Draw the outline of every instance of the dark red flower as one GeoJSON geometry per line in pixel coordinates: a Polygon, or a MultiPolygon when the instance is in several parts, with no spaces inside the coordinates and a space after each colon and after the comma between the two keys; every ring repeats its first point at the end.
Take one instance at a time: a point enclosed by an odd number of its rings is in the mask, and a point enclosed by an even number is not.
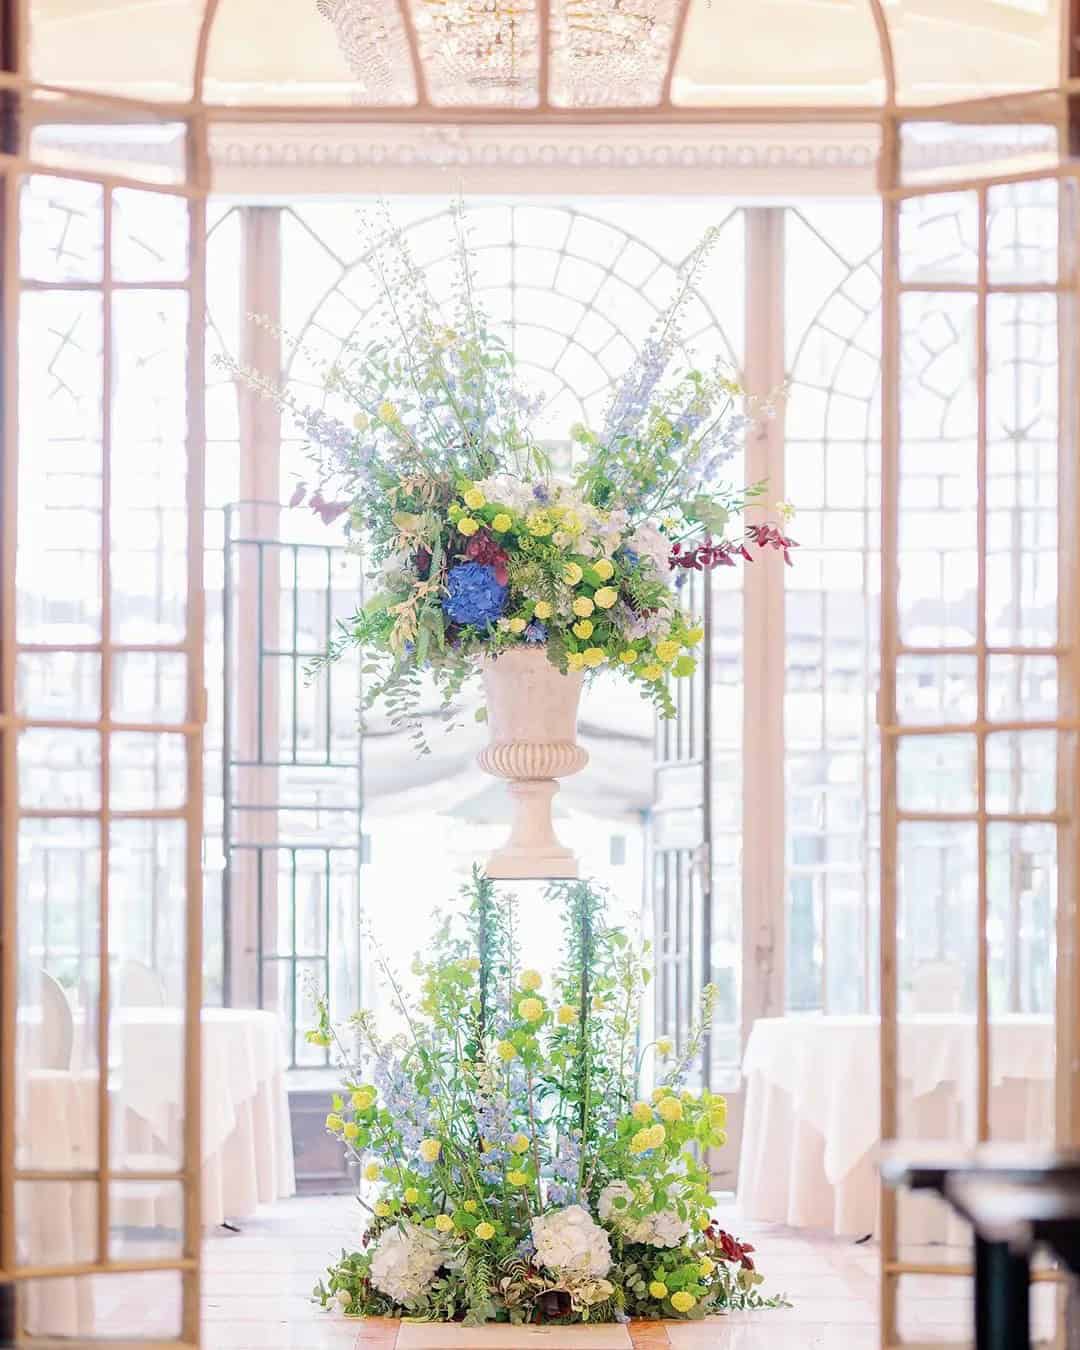
{"type": "Polygon", "coordinates": [[[471,561],[493,567],[496,579],[503,586],[508,585],[508,555],[487,530],[480,530],[466,540],[464,555],[471,561]]]}
{"type": "Polygon", "coordinates": [[[414,561],[418,577],[422,580],[426,580],[429,575],[432,559],[432,555],[430,551],[424,548],[419,548],[415,555],[414,561]]]}

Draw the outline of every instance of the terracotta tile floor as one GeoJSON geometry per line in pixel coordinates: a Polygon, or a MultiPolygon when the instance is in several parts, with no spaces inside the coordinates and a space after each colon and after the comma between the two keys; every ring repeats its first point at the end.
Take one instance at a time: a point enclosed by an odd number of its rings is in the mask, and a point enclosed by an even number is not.
{"type": "MultiPolygon", "coordinates": [[[[426,1350],[421,1328],[413,1326],[399,1344],[397,1322],[357,1322],[321,1312],[308,1301],[312,1284],[330,1257],[355,1241],[357,1210],[347,1196],[293,1199],[262,1210],[234,1235],[218,1229],[204,1244],[203,1344],[212,1350],[426,1350]]],[[[758,1246],[769,1292],[786,1293],[794,1305],[791,1309],[724,1316],[692,1324],[636,1324],[629,1329],[634,1350],[877,1350],[877,1248],[816,1233],[740,1222],[732,1212],[728,1225],[758,1246]]],[[[962,1345],[970,1342],[969,1297],[965,1281],[907,1276],[901,1301],[906,1338],[926,1344],[962,1345]]],[[[98,1304],[98,1335],[132,1330],[130,1319],[138,1305],[143,1326],[154,1320],[143,1284],[137,1306],[130,1297],[110,1299],[108,1309],[98,1304]]],[[[586,1328],[569,1340],[539,1331],[535,1343],[543,1350],[607,1350],[607,1340],[586,1328]]],[[[462,1350],[502,1350],[501,1338],[469,1340],[463,1330],[455,1343],[462,1350]]],[[[938,1249],[933,1260],[949,1259],[938,1249]]],[[[157,1306],[164,1310],[170,1300],[164,1297],[157,1306]]]]}

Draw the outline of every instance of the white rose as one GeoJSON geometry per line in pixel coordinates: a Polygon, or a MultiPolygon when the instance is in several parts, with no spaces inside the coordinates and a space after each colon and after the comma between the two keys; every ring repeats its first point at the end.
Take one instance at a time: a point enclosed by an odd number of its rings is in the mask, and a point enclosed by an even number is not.
{"type": "Polygon", "coordinates": [[[594,1222],[585,1209],[578,1204],[532,1219],[532,1235],[536,1250],[536,1259],[540,1264],[557,1273],[568,1273],[601,1278],[606,1275],[611,1264],[609,1235],[594,1222]]]}
{"type": "Polygon", "coordinates": [[[435,1234],[411,1224],[401,1228],[396,1226],[386,1230],[380,1238],[370,1266],[370,1276],[373,1286],[397,1303],[408,1304],[420,1298],[430,1285],[440,1267],[445,1263],[447,1253],[442,1242],[435,1234]]]}

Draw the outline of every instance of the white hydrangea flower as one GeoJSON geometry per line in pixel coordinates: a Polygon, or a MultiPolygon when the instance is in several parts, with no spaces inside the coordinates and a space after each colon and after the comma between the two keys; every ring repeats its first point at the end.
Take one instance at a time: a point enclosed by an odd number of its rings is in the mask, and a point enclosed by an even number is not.
{"type": "Polygon", "coordinates": [[[598,1212],[601,1219],[608,1223],[630,1241],[660,1247],[677,1247],[684,1241],[690,1230],[688,1221],[680,1218],[676,1210],[668,1209],[636,1219],[630,1217],[629,1210],[635,1199],[635,1193],[628,1183],[620,1180],[611,1183],[602,1190],[598,1203],[598,1212]],[[616,1199],[625,1199],[626,1205],[616,1205],[616,1199]]]}
{"type": "Polygon", "coordinates": [[[643,562],[647,561],[658,578],[669,581],[671,573],[669,562],[672,542],[654,526],[650,524],[641,524],[627,540],[627,547],[639,556],[643,562]]]}
{"type": "Polygon", "coordinates": [[[617,1180],[604,1187],[598,1199],[598,1213],[601,1220],[621,1228],[623,1218],[634,1201],[635,1194],[633,1188],[625,1181],[617,1180]],[[617,1206],[616,1200],[621,1200],[626,1203],[617,1206]]]}
{"type": "Polygon", "coordinates": [[[611,1265],[610,1242],[607,1232],[598,1226],[582,1206],[574,1205],[533,1219],[531,1229],[538,1262],[553,1272],[600,1278],[606,1275],[611,1265]]]}
{"type": "Polygon", "coordinates": [[[482,491],[489,502],[501,504],[523,514],[542,505],[533,495],[533,484],[525,482],[508,474],[498,474],[476,482],[477,487],[482,491]]]}
{"type": "Polygon", "coordinates": [[[447,1259],[446,1250],[439,1236],[410,1223],[403,1228],[396,1226],[387,1229],[380,1238],[370,1266],[370,1276],[373,1286],[397,1303],[408,1304],[417,1300],[429,1287],[439,1269],[447,1259]]]}

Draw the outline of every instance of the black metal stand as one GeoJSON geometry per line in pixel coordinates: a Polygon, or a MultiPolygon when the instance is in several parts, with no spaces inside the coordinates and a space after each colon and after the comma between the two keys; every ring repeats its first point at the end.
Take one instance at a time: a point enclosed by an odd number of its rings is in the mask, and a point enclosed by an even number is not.
{"type": "Polygon", "coordinates": [[[0,1283],[0,1347],[14,1346],[16,1333],[16,1294],[15,1285],[10,1283],[0,1283]]]}
{"type": "Polygon", "coordinates": [[[988,1241],[976,1234],[975,1243],[975,1316],[976,1350],[997,1350],[1001,1347],[1026,1347],[1030,1345],[1030,1269],[1027,1255],[1014,1253],[1007,1242],[988,1241]]]}

